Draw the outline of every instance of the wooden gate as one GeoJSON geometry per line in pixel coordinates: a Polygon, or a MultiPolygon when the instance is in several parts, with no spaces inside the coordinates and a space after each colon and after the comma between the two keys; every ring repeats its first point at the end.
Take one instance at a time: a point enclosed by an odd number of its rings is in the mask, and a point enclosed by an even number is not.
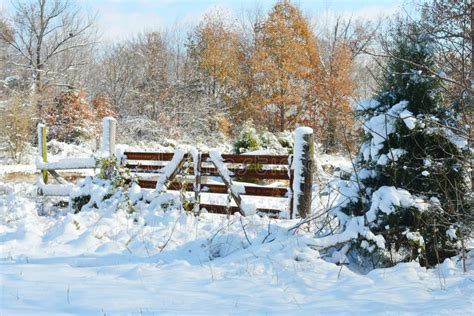
{"type": "MultiPolygon", "coordinates": [[[[185,153],[179,150],[172,152],[125,152],[121,155],[121,163],[139,178],[138,183],[141,188],[161,190],[163,185],[169,190],[178,190],[184,192],[194,192],[194,202],[192,207],[199,210],[205,209],[210,213],[226,214],[239,212],[243,215],[255,212],[267,214],[272,217],[279,217],[282,212],[288,213],[291,219],[296,212],[301,218],[311,214],[312,182],[314,147],[311,128],[301,127],[296,130],[294,151],[292,155],[221,154],[216,151],[205,153],[185,153]],[[263,197],[284,199],[280,205],[285,205],[285,208],[258,207],[252,211],[243,196],[263,197]],[[201,203],[200,197],[204,194],[226,194],[232,198],[236,205],[234,206],[211,203],[201,203]],[[219,183],[208,182],[215,177],[219,177],[223,180],[219,183]],[[178,181],[177,174],[187,177],[188,181],[178,181]],[[278,182],[278,186],[269,186],[270,182],[278,182]]],[[[38,183],[38,193],[45,195],[60,195],[67,196],[72,185],[64,181],[55,170],[98,167],[99,161],[93,158],[77,159],[68,159],[57,162],[47,162],[46,147],[46,127],[41,124],[38,128],[38,158],[37,167],[41,172],[38,183]],[[55,185],[47,184],[49,172],[60,183],[55,185]]],[[[105,118],[103,126],[102,157],[117,157],[115,146],[115,137],[116,121],[112,118],[105,118]]]]}
{"type": "MultiPolygon", "coordinates": [[[[205,209],[209,212],[223,214],[239,212],[244,213],[239,204],[241,196],[259,196],[277,198],[283,198],[291,200],[292,196],[291,186],[293,174],[289,164],[291,159],[291,155],[247,155],[223,154],[221,156],[230,176],[231,181],[237,179],[241,182],[251,182],[276,181],[285,182],[285,187],[272,187],[260,185],[243,185],[243,190],[232,196],[237,206],[232,206],[213,204],[199,203],[198,208],[205,209]]],[[[198,154],[198,161],[194,162],[191,154],[185,154],[183,163],[181,167],[184,173],[193,177],[195,181],[184,183],[186,191],[194,192],[198,202],[200,193],[217,194],[233,194],[231,187],[233,183],[228,183],[223,179],[224,184],[208,183],[209,177],[222,177],[217,166],[212,161],[208,153],[198,154]]],[[[125,166],[133,173],[137,174],[140,178],[138,184],[143,188],[155,189],[158,181],[145,179],[142,176],[158,174],[173,157],[175,153],[141,152],[125,152],[126,162],[125,166]]],[[[280,212],[285,210],[270,208],[259,208],[255,211],[277,217],[280,212]]],[[[169,179],[168,190],[182,190],[184,185],[174,179],[169,179]]],[[[294,205],[291,202],[284,204],[294,205]]],[[[292,214],[292,208],[289,213],[292,214]]]]}

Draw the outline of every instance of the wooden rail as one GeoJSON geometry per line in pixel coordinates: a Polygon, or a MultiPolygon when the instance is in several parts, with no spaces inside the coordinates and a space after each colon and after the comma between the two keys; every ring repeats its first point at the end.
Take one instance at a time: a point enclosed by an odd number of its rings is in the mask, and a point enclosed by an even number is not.
{"type": "MultiPolygon", "coordinates": [[[[281,165],[288,165],[288,155],[248,155],[244,154],[240,155],[234,154],[222,154],[222,159],[223,157],[225,163],[253,164],[281,165]]],[[[137,160],[160,161],[169,161],[173,158],[173,153],[140,152],[124,152],[124,154],[128,160],[137,160]]],[[[202,161],[204,162],[208,161],[209,157],[209,153],[202,153],[202,161]]],[[[186,154],[185,159],[190,158],[186,154]]]]}
{"type": "MultiPolygon", "coordinates": [[[[201,203],[200,206],[201,209],[206,209],[209,213],[222,214],[232,214],[238,212],[239,212],[239,208],[235,206],[231,206],[229,207],[222,205],[209,204],[205,204],[201,203]]],[[[273,218],[278,218],[281,211],[282,210],[263,208],[257,208],[257,213],[262,213],[267,215],[268,217],[273,218]]]]}
{"type": "MultiPolygon", "coordinates": [[[[242,168],[227,168],[233,173],[232,177],[236,177],[260,179],[283,180],[291,180],[287,169],[264,169],[242,168]]],[[[153,165],[131,164],[127,163],[125,166],[135,173],[158,173],[165,165],[153,165]]],[[[201,167],[201,176],[219,176],[217,169],[213,167],[201,167]]],[[[194,169],[190,167],[187,168],[187,173],[194,176],[194,169]]]]}
{"type": "MultiPolygon", "coordinates": [[[[287,188],[274,187],[252,186],[244,186],[246,192],[241,195],[258,196],[281,197],[287,197],[288,192],[287,188]]],[[[227,193],[228,188],[224,185],[218,184],[201,184],[201,188],[200,192],[205,193],[212,193],[223,194],[227,193]]],[[[140,187],[144,188],[155,189],[157,181],[153,180],[139,180],[138,183],[140,187]]],[[[171,182],[167,189],[174,190],[181,190],[182,188],[181,183],[175,182],[171,182]]],[[[186,183],[186,191],[194,192],[194,183],[186,183]]]]}

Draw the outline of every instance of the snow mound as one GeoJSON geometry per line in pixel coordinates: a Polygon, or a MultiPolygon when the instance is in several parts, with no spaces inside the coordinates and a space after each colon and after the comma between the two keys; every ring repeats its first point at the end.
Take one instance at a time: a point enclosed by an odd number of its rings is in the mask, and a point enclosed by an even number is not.
{"type": "MultiPolygon", "coordinates": [[[[313,314],[318,311],[330,314],[352,313],[467,314],[471,312],[471,299],[474,293],[473,272],[463,274],[460,263],[456,258],[446,261],[435,270],[428,270],[415,263],[404,263],[388,269],[378,269],[363,275],[324,260],[315,248],[318,239],[304,230],[289,230],[297,224],[298,220],[276,220],[254,215],[243,217],[238,214],[229,217],[210,214],[190,215],[173,204],[173,197],[168,193],[163,194],[153,207],[145,207],[146,191],[135,185],[131,187],[129,197],[137,211],[130,213],[121,204],[120,193],[112,200],[101,201],[96,197],[99,208],[92,205],[87,206],[78,214],[56,210],[47,216],[38,216],[40,201],[36,198],[34,185],[0,183],[0,276],[2,283],[0,309],[2,314],[168,314],[218,314],[223,312],[245,314],[313,314]]],[[[397,190],[387,188],[387,195],[396,196],[393,203],[408,203],[408,197],[397,190]]],[[[474,253],[470,253],[467,261],[471,272],[474,267],[474,253]]],[[[333,254],[333,261],[340,261],[344,254],[333,254]]],[[[85,180],[90,188],[99,183],[85,180]]],[[[354,222],[354,229],[348,232],[357,231],[361,226],[354,222]]],[[[100,187],[95,187],[96,194],[102,195],[100,187]]]]}

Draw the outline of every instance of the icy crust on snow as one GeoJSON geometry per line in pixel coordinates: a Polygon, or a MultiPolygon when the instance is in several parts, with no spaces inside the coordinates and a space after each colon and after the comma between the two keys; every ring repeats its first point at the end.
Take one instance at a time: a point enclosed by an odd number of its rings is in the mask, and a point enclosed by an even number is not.
{"type": "Polygon", "coordinates": [[[398,161],[400,157],[404,156],[407,152],[406,150],[399,148],[395,148],[397,149],[389,149],[389,153],[387,154],[381,154],[378,159],[377,162],[378,165],[386,165],[391,161],[398,161]]]}
{"type": "Polygon", "coordinates": [[[400,117],[404,122],[407,127],[407,128],[411,130],[415,128],[416,122],[417,121],[415,117],[414,118],[413,113],[405,109],[399,115],[400,117]]]}
{"type": "Polygon", "coordinates": [[[424,211],[428,207],[427,203],[422,200],[411,195],[407,190],[401,189],[396,188],[392,186],[382,186],[372,194],[372,203],[370,208],[366,215],[368,222],[373,222],[376,218],[376,213],[379,211],[384,213],[388,215],[394,212],[398,206],[399,207],[407,208],[412,207],[416,207],[420,211],[424,211]]]}
{"type": "MultiPolygon", "coordinates": [[[[5,315],[104,314],[219,314],[223,311],[240,314],[295,314],[312,315],[319,310],[329,314],[345,314],[349,309],[352,314],[455,314],[466,315],[472,312],[474,253],[468,253],[468,273],[463,274],[460,261],[456,258],[444,262],[435,269],[428,270],[415,263],[403,263],[389,269],[377,269],[363,275],[323,260],[319,252],[314,249],[314,237],[303,230],[289,231],[299,220],[273,220],[258,216],[242,217],[238,214],[228,217],[210,214],[188,215],[177,207],[140,208],[141,199],[136,202],[137,211],[131,214],[114,203],[100,205],[100,209],[88,207],[78,214],[60,213],[50,216],[38,216],[34,185],[5,185],[0,182],[0,277],[2,281],[1,310],[5,315]]],[[[343,261],[344,253],[334,253],[332,261],[343,261]]]]}
{"type": "Polygon", "coordinates": [[[86,178],[78,180],[77,184],[70,189],[69,195],[71,199],[83,196],[90,196],[90,200],[86,206],[91,208],[94,204],[98,206],[101,204],[107,194],[112,192],[112,185],[110,180],[100,179],[96,177],[86,177],[86,178]]]}
{"type": "Polygon", "coordinates": [[[304,136],[313,133],[313,129],[308,127],[299,127],[295,130],[294,153],[292,158],[292,162],[291,169],[294,170],[294,177],[292,186],[293,202],[293,210],[298,210],[299,197],[303,194],[301,191],[301,184],[305,180],[303,179],[304,167],[302,163],[304,151],[304,146],[306,145],[306,141],[304,140],[304,136]]]}
{"type": "Polygon", "coordinates": [[[356,111],[361,111],[372,110],[380,106],[380,103],[377,101],[373,99],[366,99],[368,100],[364,100],[356,104],[356,111]]]}
{"type": "Polygon", "coordinates": [[[385,239],[380,235],[376,235],[372,233],[368,227],[364,225],[365,218],[362,216],[357,217],[351,217],[346,223],[344,231],[333,235],[329,235],[324,237],[315,239],[313,245],[320,248],[324,249],[344,243],[354,239],[357,239],[359,236],[374,242],[379,248],[384,249],[385,247],[385,239]]]}
{"type": "Polygon", "coordinates": [[[51,196],[69,196],[71,191],[74,187],[74,185],[72,184],[45,184],[40,176],[39,178],[38,176],[37,184],[38,190],[42,195],[51,196]]]}

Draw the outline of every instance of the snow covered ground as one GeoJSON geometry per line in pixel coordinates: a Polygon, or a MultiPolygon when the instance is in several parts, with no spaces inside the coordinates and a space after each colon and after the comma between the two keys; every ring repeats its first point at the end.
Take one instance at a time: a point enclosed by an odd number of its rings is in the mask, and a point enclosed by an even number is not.
{"type": "MultiPolygon", "coordinates": [[[[468,315],[474,313],[474,253],[470,253],[468,274],[464,274],[457,259],[448,260],[435,269],[427,270],[414,263],[400,264],[390,269],[377,269],[365,275],[326,261],[313,249],[314,235],[303,230],[290,230],[298,222],[294,220],[277,220],[253,216],[246,217],[205,214],[197,217],[175,210],[164,212],[153,212],[141,209],[139,213],[129,214],[124,211],[115,211],[113,205],[97,210],[92,208],[74,215],[58,209],[47,216],[38,216],[40,201],[36,195],[36,187],[30,183],[0,179],[0,315],[123,314],[149,315],[156,314],[352,314],[356,315],[377,314],[437,314],[468,315]]],[[[350,168],[346,160],[322,156],[320,163],[335,161],[343,171],[350,168]]],[[[15,167],[27,172],[29,167],[15,167]]]]}
{"type": "MultiPolygon", "coordinates": [[[[2,315],[100,314],[144,314],[181,313],[190,314],[245,313],[362,314],[371,313],[394,314],[416,313],[423,314],[472,314],[474,301],[474,273],[464,274],[457,262],[447,261],[436,270],[427,270],[414,263],[400,264],[394,268],[374,270],[365,276],[322,260],[317,251],[311,249],[311,234],[300,232],[295,235],[287,230],[296,222],[272,220],[255,216],[243,218],[205,214],[195,217],[175,211],[159,214],[130,215],[124,212],[84,212],[77,214],[37,216],[34,186],[27,184],[2,184],[0,201],[1,305],[2,315]]],[[[471,271],[474,267],[474,258],[470,258],[471,271]]]]}

